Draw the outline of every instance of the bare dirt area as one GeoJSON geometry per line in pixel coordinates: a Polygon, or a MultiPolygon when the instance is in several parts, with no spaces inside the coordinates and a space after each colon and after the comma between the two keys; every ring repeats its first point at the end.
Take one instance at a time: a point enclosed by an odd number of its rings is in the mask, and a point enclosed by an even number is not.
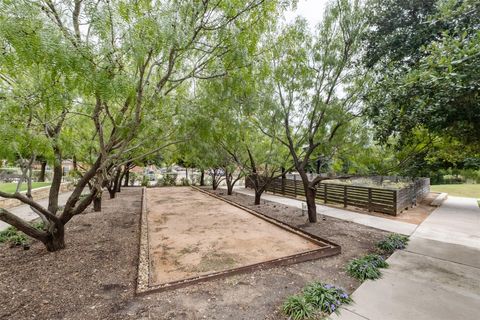
{"type": "Polygon", "coordinates": [[[253,199],[245,195],[224,196],[311,233],[332,241],[342,246],[342,254],[334,256],[288,266],[269,269],[196,284],[176,290],[148,294],[143,296],[135,296],[138,252],[141,188],[123,189],[116,200],[104,200],[102,212],[77,216],[67,227],[67,249],[54,253],[47,253],[40,243],[34,243],[28,252],[18,248],[11,249],[6,245],[0,245],[0,319],[193,319],[232,319],[236,320],[271,319],[285,319],[279,310],[286,297],[299,292],[303,286],[315,280],[333,283],[343,287],[350,293],[360,284],[345,273],[344,268],[349,259],[374,251],[376,242],[386,236],[385,232],[353,223],[331,218],[314,224],[308,224],[300,209],[268,203],[253,207],[253,199]]]}
{"type": "Polygon", "coordinates": [[[157,285],[258,263],[313,250],[320,249],[318,245],[299,236],[261,219],[237,207],[188,187],[171,187],[169,188],[153,188],[147,189],[147,213],[150,265],[150,285],[157,285]]]}

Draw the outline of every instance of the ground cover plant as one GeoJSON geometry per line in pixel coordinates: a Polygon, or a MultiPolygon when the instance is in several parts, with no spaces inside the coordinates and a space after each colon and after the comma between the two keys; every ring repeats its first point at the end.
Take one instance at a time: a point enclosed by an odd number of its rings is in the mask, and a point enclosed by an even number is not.
{"type": "Polygon", "coordinates": [[[388,264],[381,255],[374,254],[368,254],[361,258],[357,258],[350,261],[347,266],[346,269],[349,275],[363,282],[368,279],[374,280],[381,277],[381,273],[380,268],[387,268],[388,264]]]}
{"type": "Polygon", "coordinates": [[[377,247],[381,250],[386,253],[392,253],[396,250],[404,249],[408,243],[409,239],[407,236],[399,234],[393,233],[389,235],[383,240],[378,243],[377,247]]]}
{"type": "Polygon", "coordinates": [[[296,320],[307,319],[313,316],[325,317],[334,312],[338,312],[338,308],[343,304],[348,304],[352,302],[351,298],[344,290],[333,285],[319,282],[313,282],[305,287],[300,295],[295,295],[291,296],[284,302],[282,310],[290,319],[296,320]]]}
{"type": "MultiPolygon", "coordinates": [[[[7,243],[11,245],[12,247],[17,246],[25,245],[29,243],[29,238],[22,232],[11,226],[6,229],[2,231],[0,231],[0,243],[7,243]]],[[[43,230],[44,228],[44,223],[40,221],[41,222],[33,222],[32,224],[33,228],[37,229],[38,230],[43,230]]]]}
{"type": "Polygon", "coordinates": [[[8,227],[8,228],[2,231],[0,231],[0,243],[7,243],[11,245],[12,246],[19,246],[24,244],[28,241],[26,236],[21,232],[19,232],[16,228],[12,227],[8,227]]]}

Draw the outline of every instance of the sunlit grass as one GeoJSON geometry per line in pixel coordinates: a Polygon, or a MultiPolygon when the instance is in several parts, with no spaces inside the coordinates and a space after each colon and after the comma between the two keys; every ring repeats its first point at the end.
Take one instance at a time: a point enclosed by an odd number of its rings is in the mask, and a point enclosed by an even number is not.
{"type": "Polygon", "coordinates": [[[436,192],[445,192],[452,196],[467,197],[480,199],[480,184],[448,184],[444,185],[431,185],[431,191],[436,192]]]}
{"type": "MultiPolygon", "coordinates": [[[[17,183],[0,183],[0,191],[9,193],[13,193],[16,191],[17,183]]],[[[32,185],[32,189],[38,188],[51,185],[50,184],[50,182],[33,182],[32,185]]],[[[25,191],[27,188],[27,183],[22,183],[22,187],[21,185],[20,191],[25,191]]]]}

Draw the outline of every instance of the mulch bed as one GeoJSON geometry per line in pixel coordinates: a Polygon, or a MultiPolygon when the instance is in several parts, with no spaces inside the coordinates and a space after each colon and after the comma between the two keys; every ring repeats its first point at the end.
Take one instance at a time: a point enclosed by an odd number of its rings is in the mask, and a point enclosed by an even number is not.
{"type": "MultiPolygon", "coordinates": [[[[363,255],[374,250],[376,242],[386,236],[385,232],[354,223],[327,217],[327,221],[320,221],[316,224],[308,224],[306,218],[299,209],[267,202],[259,206],[253,206],[253,198],[238,193],[232,196],[220,195],[266,214],[336,243],[342,246],[342,254],[335,256],[289,266],[263,270],[198,284],[176,290],[135,297],[135,290],[138,252],[141,188],[126,188],[113,201],[104,197],[102,213],[91,212],[75,217],[67,227],[66,237],[67,249],[54,253],[47,253],[41,243],[34,242],[30,250],[25,251],[21,248],[10,248],[6,245],[0,245],[0,319],[284,319],[279,310],[286,297],[299,292],[304,285],[315,280],[333,283],[343,287],[350,293],[360,284],[345,273],[344,267],[351,258],[363,255]]],[[[226,192],[220,189],[217,194],[226,192]]]]}

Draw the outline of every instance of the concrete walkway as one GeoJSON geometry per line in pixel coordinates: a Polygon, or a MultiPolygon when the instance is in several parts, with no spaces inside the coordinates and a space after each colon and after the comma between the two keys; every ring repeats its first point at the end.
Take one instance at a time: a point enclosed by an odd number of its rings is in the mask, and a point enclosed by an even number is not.
{"type": "Polygon", "coordinates": [[[406,250],[396,252],[387,260],[391,266],[383,271],[383,276],[380,280],[364,282],[353,294],[354,304],[343,307],[340,314],[329,317],[334,320],[394,320],[398,319],[433,320],[453,319],[472,320],[480,319],[480,210],[475,199],[450,197],[441,207],[433,212],[417,229],[410,238],[410,242],[406,250]]]}
{"type": "MultiPolygon", "coordinates": [[[[353,222],[375,228],[406,235],[410,235],[415,231],[418,226],[414,224],[373,216],[336,208],[320,205],[317,204],[317,213],[336,218],[353,222]]],[[[287,205],[298,208],[302,208],[302,203],[305,203],[305,201],[275,195],[268,193],[263,193],[262,199],[287,205]]],[[[235,192],[254,196],[254,190],[242,187],[234,188],[235,192]]]]}
{"type": "MultiPolygon", "coordinates": [[[[38,218],[39,218],[37,214],[34,213],[28,205],[23,205],[12,208],[11,208],[7,210],[15,214],[25,220],[30,221],[34,220],[38,218]]],[[[64,205],[71,194],[71,192],[67,192],[59,195],[59,205],[64,205]]],[[[0,221],[0,231],[2,231],[8,228],[9,226],[8,224],[2,221],[0,221]]],[[[38,201],[41,205],[45,207],[48,206],[48,198],[46,198],[38,201]]]]}

